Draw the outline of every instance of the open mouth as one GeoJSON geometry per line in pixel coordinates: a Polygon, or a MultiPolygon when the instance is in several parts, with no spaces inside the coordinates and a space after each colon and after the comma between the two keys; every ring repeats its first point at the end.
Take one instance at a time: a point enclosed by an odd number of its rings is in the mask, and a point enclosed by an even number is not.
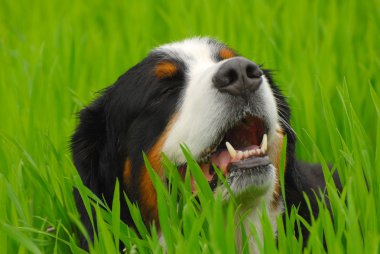
{"type": "MultiPolygon", "coordinates": [[[[268,149],[268,138],[267,133],[268,129],[263,120],[255,116],[247,116],[223,134],[214,145],[206,149],[203,156],[198,161],[202,170],[210,184],[216,185],[217,177],[214,171],[213,164],[218,167],[227,179],[237,174],[240,176],[246,174],[251,175],[257,173],[262,173],[263,168],[271,163],[267,155],[268,149]]],[[[180,167],[180,170],[183,174],[185,167],[180,167]]]]}

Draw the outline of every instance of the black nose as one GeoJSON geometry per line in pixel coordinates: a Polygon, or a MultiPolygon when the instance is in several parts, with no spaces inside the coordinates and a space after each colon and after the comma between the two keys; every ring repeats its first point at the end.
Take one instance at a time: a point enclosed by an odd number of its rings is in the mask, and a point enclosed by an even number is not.
{"type": "Polygon", "coordinates": [[[221,65],[219,69],[214,76],[212,80],[215,87],[222,92],[225,92],[235,96],[241,96],[245,98],[251,93],[257,90],[262,82],[262,77],[263,73],[259,66],[253,62],[245,58],[241,57],[235,57],[230,59],[221,65]]]}

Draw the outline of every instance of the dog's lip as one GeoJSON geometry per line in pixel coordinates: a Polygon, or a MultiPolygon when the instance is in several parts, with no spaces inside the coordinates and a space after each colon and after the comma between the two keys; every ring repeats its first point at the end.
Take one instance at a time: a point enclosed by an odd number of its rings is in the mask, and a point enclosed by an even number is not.
{"type": "Polygon", "coordinates": [[[272,164],[272,163],[268,156],[263,156],[265,157],[253,157],[243,160],[235,162],[230,163],[228,166],[228,170],[229,174],[232,174],[239,171],[252,170],[259,167],[266,166],[272,164]]]}

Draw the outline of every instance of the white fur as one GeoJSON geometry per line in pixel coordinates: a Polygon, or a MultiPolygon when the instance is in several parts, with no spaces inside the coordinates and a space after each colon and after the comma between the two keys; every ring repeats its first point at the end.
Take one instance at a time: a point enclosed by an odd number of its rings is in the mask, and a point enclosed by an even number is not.
{"type": "MultiPolygon", "coordinates": [[[[248,238],[249,246],[248,246],[250,253],[259,253],[255,240],[263,243],[263,234],[261,222],[262,210],[260,206],[256,208],[251,210],[247,217],[245,219],[243,223],[247,238],[248,238]],[[257,235],[259,239],[254,238],[253,230],[256,230],[257,235]]],[[[267,202],[264,211],[268,214],[269,220],[272,226],[273,232],[277,236],[277,230],[276,217],[283,213],[283,208],[282,204],[276,207],[270,207],[267,202]]],[[[241,248],[241,234],[238,233],[236,236],[236,240],[238,243],[236,247],[241,248]]],[[[236,232],[242,232],[239,228],[236,232]]]]}
{"type": "MultiPolygon", "coordinates": [[[[264,203],[266,212],[267,212],[271,223],[273,232],[276,234],[277,230],[276,221],[276,216],[282,213],[282,204],[276,207],[272,207],[271,203],[275,189],[277,179],[275,174],[276,174],[274,166],[271,165],[270,168],[266,174],[251,176],[245,176],[240,179],[234,180],[230,182],[229,187],[234,194],[236,199],[238,199],[242,192],[249,192],[250,196],[249,200],[245,200],[240,205],[239,203],[238,223],[243,216],[244,219],[243,223],[246,235],[249,240],[249,250],[253,253],[258,253],[257,244],[256,246],[253,231],[253,226],[257,233],[260,243],[263,239],[262,233],[261,216],[262,209],[261,204],[264,203]],[[248,186],[254,186],[255,189],[249,191],[248,186]]],[[[236,239],[238,249],[242,247],[241,232],[240,225],[238,225],[236,239]]],[[[221,192],[225,200],[228,200],[230,197],[229,193],[223,185],[216,190],[221,192]]]]}

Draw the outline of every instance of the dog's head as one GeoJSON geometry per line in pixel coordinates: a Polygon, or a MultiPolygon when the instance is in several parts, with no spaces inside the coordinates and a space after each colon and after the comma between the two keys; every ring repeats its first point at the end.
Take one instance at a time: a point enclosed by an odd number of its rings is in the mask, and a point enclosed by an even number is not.
{"type": "Polygon", "coordinates": [[[209,38],[192,38],[184,41],[168,44],[155,49],[143,60],[120,77],[116,83],[104,91],[101,96],[88,107],[81,111],[80,123],[72,140],[74,162],[83,180],[94,192],[111,200],[115,179],[119,178],[123,184],[123,188],[131,199],[138,202],[146,221],[156,219],[156,194],[143,161],[142,151],[146,153],[154,169],[161,175],[161,153],[166,154],[177,166],[182,174],[186,166],[186,161],[179,146],[186,145],[200,165],[207,179],[213,184],[215,180],[212,164],[218,166],[224,174],[231,188],[237,195],[245,193],[251,194],[248,203],[254,203],[262,197],[269,203],[278,201],[279,185],[279,165],[283,135],[289,135],[287,149],[287,166],[294,161],[294,140],[289,124],[289,109],[287,103],[272,79],[269,71],[263,69],[256,63],[241,56],[225,45],[209,38]]]}

